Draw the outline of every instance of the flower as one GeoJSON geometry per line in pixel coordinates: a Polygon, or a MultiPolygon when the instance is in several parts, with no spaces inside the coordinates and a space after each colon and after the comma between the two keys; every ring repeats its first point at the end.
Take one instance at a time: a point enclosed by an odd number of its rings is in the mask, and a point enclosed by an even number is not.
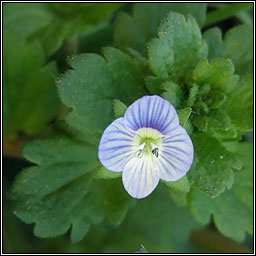
{"type": "Polygon", "coordinates": [[[121,117],[112,122],[105,130],[100,141],[98,151],[98,157],[103,166],[109,170],[115,172],[122,172],[122,181],[125,189],[132,197],[140,199],[150,195],[157,185],[160,179],[167,181],[175,181],[186,175],[193,161],[193,145],[190,138],[185,129],[180,126],[178,116],[173,106],[167,100],[155,95],[153,96],[145,96],[137,100],[131,105],[127,109],[123,117],[121,117]]]}

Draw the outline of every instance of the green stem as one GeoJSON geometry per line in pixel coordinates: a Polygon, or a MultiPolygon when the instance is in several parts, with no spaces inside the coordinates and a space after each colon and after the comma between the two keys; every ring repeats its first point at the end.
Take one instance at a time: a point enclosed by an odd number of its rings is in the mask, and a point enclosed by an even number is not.
{"type": "Polygon", "coordinates": [[[231,4],[224,7],[211,12],[207,14],[206,19],[204,26],[205,27],[209,26],[213,24],[229,18],[234,16],[244,11],[249,10],[253,8],[253,3],[238,3],[234,4],[231,4]]]}

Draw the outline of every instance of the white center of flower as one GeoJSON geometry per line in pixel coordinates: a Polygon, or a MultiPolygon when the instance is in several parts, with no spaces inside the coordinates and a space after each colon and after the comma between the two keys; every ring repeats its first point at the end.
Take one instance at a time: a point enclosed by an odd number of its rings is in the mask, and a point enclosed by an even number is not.
{"type": "Polygon", "coordinates": [[[144,155],[149,155],[151,154],[158,158],[162,144],[162,134],[158,131],[154,129],[150,128],[140,128],[136,133],[134,140],[135,146],[137,150],[136,151],[134,155],[136,157],[142,158],[144,155]]]}

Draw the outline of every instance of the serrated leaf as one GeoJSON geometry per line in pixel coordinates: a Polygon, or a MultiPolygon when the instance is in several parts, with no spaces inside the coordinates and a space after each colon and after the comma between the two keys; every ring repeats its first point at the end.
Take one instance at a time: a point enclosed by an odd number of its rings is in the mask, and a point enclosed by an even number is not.
{"type": "Polygon", "coordinates": [[[199,114],[200,112],[201,117],[203,114],[204,113],[209,113],[209,109],[206,103],[199,97],[198,100],[197,99],[193,107],[193,109],[195,109],[199,114]]]}
{"type": "Polygon", "coordinates": [[[191,133],[192,135],[192,133],[194,129],[192,124],[190,120],[188,120],[183,127],[184,127],[184,128],[190,136],[191,133]]]}
{"type": "Polygon", "coordinates": [[[103,202],[105,214],[107,219],[112,226],[117,226],[121,224],[121,223],[124,219],[126,215],[128,210],[134,206],[136,202],[136,200],[130,197],[124,189],[122,182],[120,179],[110,179],[108,180],[98,180],[97,187],[93,188],[95,190],[95,194],[97,195],[98,200],[103,202]]]}
{"type": "Polygon", "coordinates": [[[119,100],[116,100],[116,98],[113,102],[114,114],[115,118],[121,117],[125,115],[124,114],[127,108],[127,106],[119,100]]]}
{"type": "Polygon", "coordinates": [[[230,189],[233,184],[234,175],[232,169],[241,169],[241,163],[237,157],[226,149],[217,139],[208,135],[204,133],[193,133],[191,137],[194,147],[195,155],[193,164],[188,174],[191,179],[195,181],[196,185],[200,187],[200,189],[208,193],[211,197],[215,197],[219,195],[227,189],[230,189]]]}
{"type": "Polygon", "coordinates": [[[61,80],[59,87],[60,96],[63,103],[68,107],[72,108],[72,112],[67,116],[67,122],[72,126],[78,129],[85,134],[90,134],[89,138],[91,139],[93,143],[96,143],[106,126],[114,119],[113,106],[112,100],[119,99],[126,104],[129,104],[143,94],[142,84],[143,75],[130,57],[116,49],[112,48],[105,48],[104,53],[106,60],[100,56],[95,54],[82,54],[71,59],[70,64],[73,69],[66,72],[61,80]],[[104,115],[101,114],[104,109],[104,115]]]}
{"type": "Polygon", "coordinates": [[[232,128],[231,126],[231,122],[229,117],[226,111],[219,109],[217,110],[212,110],[208,116],[207,117],[209,126],[214,129],[227,131],[228,130],[232,128]]]}
{"type": "Polygon", "coordinates": [[[231,59],[235,66],[236,73],[241,74],[252,74],[253,68],[253,25],[244,24],[235,27],[231,29],[225,34],[223,47],[224,55],[226,58],[230,58],[231,59]]]}
{"type": "Polygon", "coordinates": [[[226,98],[226,93],[225,95],[222,91],[218,90],[211,90],[207,97],[208,98],[206,102],[210,109],[217,109],[225,102],[226,98]]]}
{"type": "Polygon", "coordinates": [[[191,212],[197,220],[203,224],[208,223],[212,214],[215,225],[221,233],[239,242],[243,241],[246,233],[252,234],[253,230],[253,181],[252,176],[253,176],[252,146],[245,143],[239,143],[237,152],[240,158],[243,162],[243,169],[240,171],[235,173],[235,183],[230,191],[226,191],[217,198],[211,199],[206,193],[202,192],[195,187],[194,186],[189,194],[189,201],[191,212]]]}
{"type": "Polygon", "coordinates": [[[183,98],[183,94],[182,90],[179,85],[176,84],[172,82],[166,82],[162,84],[161,83],[161,87],[164,92],[162,93],[162,97],[169,101],[175,108],[179,108],[181,104],[183,98]]]}
{"type": "Polygon", "coordinates": [[[71,237],[73,242],[81,240],[85,234],[89,225],[101,222],[104,216],[102,215],[101,206],[97,200],[95,200],[94,195],[88,192],[91,182],[91,176],[89,172],[93,171],[98,165],[96,149],[83,143],[74,141],[62,136],[56,136],[48,139],[34,141],[26,145],[23,151],[26,158],[39,165],[30,167],[22,171],[17,177],[10,192],[10,198],[15,201],[15,208],[14,213],[26,223],[35,223],[34,232],[36,236],[43,237],[54,237],[63,234],[73,225],[71,232],[71,237]],[[79,225],[85,230],[76,230],[79,225]]]}
{"type": "Polygon", "coordinates": [[[208,116],[202,115],[200,116],[195,116],[193,119],[193,124],[199,131],[203,132],[207,132],[208,128],[209,121],[207,117],[208,116]]]}
{"type": "Polygon", "coordinates": [[[238,80],[238,76],[234,74],[234,67],[232,62],[228,59],[218,58],[220,59],[214,59],[210,61],[210,64],[207,59],[204,59],[199,62],[195,69],[193,74],[193,78],[196,83],[200,85],[208,84],[210,85],[212,89],[218,89],[223,91],[226,92],[230,91],[235,87],[238,80]]]}
{"type": "Polygon", "coordinates": [[[89,230],[90,229],[90,225],[88,220],[81,220],[79,221],[74,221],[72,225],[71,242],[74,243],[81,241],[86,234],[89,230]]]}
{"type": "Polygon", "coordinates": [[[215,131],[217,134],[216,138],[219,135],[223,137],[228,138],[239,140],[241,139],[237,131],[234,127],[230,127],[232,128],[225,130],[221,130],[215,129],[215,131]]]}
{"type": "Polygon", "coordinates": [[[183,109],[177,110],[178,118],[179,116],[179,121],[180,125],[184,127],[186,124],[192,112],[192,109],[189,107],[183,109]]]}
{"type": "Polygon", "coordinates": [[[216,27],[209,29],[204,32],[203,37],[207,43],[208,47],[208,59],[211,60],[217,58],[223,57],[223,47],[222,34],[221,30],[217,27],[216,27]]]}
{"type": "Polygon", "coordinates": [[[92,176],[96,179],[111,179],[120,178],[122,176],[122,172],[112,172],[108,170],[102,166],[103,167],[100,167],[97,171],[96,169],[94,176],[92,176]]]}
{"type": "Polygon", "coordinates": [[[3,104],[4,120],[4,137],[15,137],[19,130],[27,134],[33,134],[41,131],[47,128],[48,124],[57,114],[60,102],[59,101],[55,84],[55,80],[57,76],[57,68],[54,62],[46,64],[46,60],[39,42],[25,43],[9,30],[5,27],[4,45],[3,56],[5,65],[3,77],[4,91],[4,95],[5,95],[3,104]]]}
{"type": "Polygon", "coordinates": [[[157,28],[161,21],[169,11],[173,11],[178,12],[187,16],[190,14],[195,18],[200,25],[204,24],[206,9],[206,3],[192,3],[194,4],[186,3],[138,3],[134,5],[132,16],[125,13],[120,13],[117,18],[115,22],[114,40],[117,47],[125,51],[128,48],[132,48],[136,50],[142,54],[142,55],[146,56],[146,45],[149,40],[157,35],[157,28]]]}
{"type": "Polygon", "coordinates": [[[189,89],[189,94],[186,104],[187,107],[192,107],[194,104],[196,100],[196,95],[197,97],[198,91],[199,89],[197,84],[192,84],[192,85],[189,89]]]}
{"type": "Polygon", "coordinates": [[[232,124],[238,129],[242,131],[249,131],[253,129],[253,83],[252,76],[250,75],[241,75],[237,85],[235,89],[229,94],[226,101],[224,105],[224,107],[227,111],[231,119],[232,124]]]}
{"type": "Polygon", "coordinates": [[[187,176],[184,176],[184,177],[176,181],[169,182],[167,181],[162,180],[162,182],[166,184],[169,187],[175,190],[181,191],[184,192],[189,192],[190,190],[190,184],[188,179],[187,176]]]}
{"type": "Polygon", "coordinates": [[[185,74],[189,69],[194,67],[199,60],[207,56],[207,45],[202,39],[200,30],[194,18],[189,15],[187,19],[182,15],[175,12],[170,12],[166,18],[162,22],[158,30],[158,34],[159,38],[155,38],[148,44],[149,61],[153,72],[158,76],[162,78],[166,78],[170,77],[173,81],[177,81],[183,78],[185,74]]]}

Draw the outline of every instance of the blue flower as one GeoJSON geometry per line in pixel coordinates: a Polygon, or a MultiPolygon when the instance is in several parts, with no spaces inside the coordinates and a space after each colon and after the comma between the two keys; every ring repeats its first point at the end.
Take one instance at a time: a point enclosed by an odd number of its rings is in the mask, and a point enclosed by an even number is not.
{"type": "Polygon", "coordinates": [[[109,170],[115,172],[122,172],[122,178],[123,184],[127,192],[134,198],[143,198],[151,194],[158,184],[160,179],[167,181],[175,181],[186,175],[193,161],[193,145],[190,138],[184,128],[179,125],[179,120],[176,112],[173,106],[166,100],[158,96],[144,96],[136,101],[128,107],[123,117],[121,117],[112,122],[105,130],[100,141],[98,151],[98,157],[103,166],[109,170]]]}

